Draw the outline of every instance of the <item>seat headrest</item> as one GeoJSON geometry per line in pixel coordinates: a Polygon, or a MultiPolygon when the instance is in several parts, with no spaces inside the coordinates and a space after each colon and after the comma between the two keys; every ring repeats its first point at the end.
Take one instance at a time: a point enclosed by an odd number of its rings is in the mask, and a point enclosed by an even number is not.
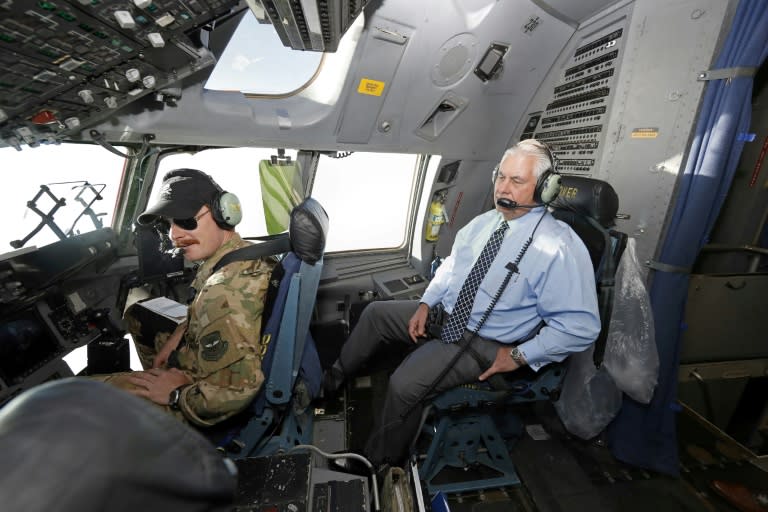
{"type": "Polygon", "coordinates": [[[594,218],[604,227],[608,228],[614,225],[619,203],[617,194],[610,184],[601,180],[577,176],[562,176],[560,192],[550,206],[557,210],[573,211],[594,218]]]}
{"type": "Polygon", "coordinates": [[[289,236],[293,252],[303,261],[313,265],[322,258],[325,248],[327,233],[329,224],[328,215],[318,201],[313,198],[309,197],[296,206],[290,213],[289,236]]]}

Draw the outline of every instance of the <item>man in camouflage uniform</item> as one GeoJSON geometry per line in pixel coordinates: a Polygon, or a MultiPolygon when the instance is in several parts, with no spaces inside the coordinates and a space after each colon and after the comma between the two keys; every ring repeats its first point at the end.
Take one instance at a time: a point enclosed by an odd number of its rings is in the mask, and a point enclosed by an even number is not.
{"type": "Polygon", "coordinates": [[[185,259],[201,263],[192,285],[195,295],[188,309],[187,319],[172,332],[167,329],[148,333],[147,310],[136,303],[125,312],[126,325],[135,342],[145,371],[115,374],[98,378],[153,402],[183,420],[197,426],[211,426],[243,410],[257,395],[264,380],[260,362],[267,348],[261,337],[262,312],[273,261],[265,259],[232,262],[213,272],[214,265],[226,254],[248,245],[233,229],[240,219],[240,205],[235,196],[223,191],[208,175],[193,169],[177,169],[164,176],[159,202],[138,217],[139,225],[166,221],[170,227],[169,234],[174,246],[183,250],[185,259]]]}

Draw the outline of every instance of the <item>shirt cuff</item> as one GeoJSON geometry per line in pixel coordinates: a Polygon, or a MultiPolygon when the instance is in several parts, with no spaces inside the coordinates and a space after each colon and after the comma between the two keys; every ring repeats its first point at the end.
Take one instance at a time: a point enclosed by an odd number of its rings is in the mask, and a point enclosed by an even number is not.
{"type": "Polygon", "coordinates": [[[206,421],[196,413],[192,406],[190,398],[190,394],[193,389],[195,393],[199,394],[198,385],[197,383],[187,386],[182,390],[179,402],[180,411],[187,422],[197,426],[206,427],[214,426],[215,422],[206,421]]]}
{"type": "Polygon", "coordinates": [[[427,305],[430,309],[440,302],[440,299],[432,294],[427,294],[425,293],[419,300],[420,303],[423,303],[427,305]]]}
{"type": "Polygon", "coordinates": [[[529,341],[518,346],[519,351],[521,352],[527,363],[530,368],[537,372],[551,361],[548,361],[545,353],[533,341],[529,341]]]}

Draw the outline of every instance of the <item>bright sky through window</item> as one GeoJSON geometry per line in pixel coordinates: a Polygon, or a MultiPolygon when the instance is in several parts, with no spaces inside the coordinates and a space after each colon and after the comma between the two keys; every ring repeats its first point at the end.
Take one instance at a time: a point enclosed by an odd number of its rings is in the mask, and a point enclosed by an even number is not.
{"type": "Polygon", "coordinates": [[[206,84],[206,89],[228,91],[240,91],[244,93],[272,95],[289,93],[299,88],[309,81],[319,66],[322,56],[322,52],[298,51],[284,46],[271,24],[260,24],[254,15],[246,12],[206,84]]]}

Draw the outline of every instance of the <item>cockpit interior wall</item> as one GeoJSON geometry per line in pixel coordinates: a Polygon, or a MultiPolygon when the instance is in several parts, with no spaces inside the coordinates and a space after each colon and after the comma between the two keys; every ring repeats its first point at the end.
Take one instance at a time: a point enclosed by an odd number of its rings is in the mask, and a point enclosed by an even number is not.
{"type": "Polygon", "coordinates": [[[355,43],[347,70],[322,65],[315,81],[289,97],[249,98],[238,92],[209,91],[202,83],[217,61],[211,43],[221,44],[218,31],[228,17],[254,15],[245,4],[229,0],[130,2],[112,0],[84,5],[78,1],[37,2],[18,0],[1,6],[5,13],[0,21],[0,58],[4,64],[0,102],[0,144],[20,147],[63,139],[90,140],[92,128],[112,142],[139,142],[149,133],[157,143],[233,146],[281,143],[340,150],[364,143],[367,150],[438,154],[447,159],[468,157],[489,162],[497,160],[509,143],[524,135],[541,136],[554,145],[564,172],[591,175],[611,181],[624,199],[622,209],[632,217],[622,228],[640,237],[640,258],[650,256],[664,221],[668,200],[689,134],[686,127],[693,118],[703,84],[694,78],[709,65],[725,10],[733,3],[713,0],[674,2],[591,1],[463,2],[393,0],[368,2],[363,12],[366,28],[355,43]],[[345,84],[337,101],[319,103],[317,91],[335,80],[345,84]],[[646,194],[622,194],[630,182],[639,181],[646,194]],[[677,44],[694,32],[702,42],[694,46],[677,44]],[[498,65],[486,70],[486,55],[501,55],[498,65]],[[632,202],[641,197],[656,197],[654,208],[632,202]],[[662,154],[653,162],[646,161],[649,154],[662,154]],[[32,30],[39,19],[47,28],[32,30]],[[660,91],[658,83],[673,84],[660,91]]]}
{"type": "Polygon", "coordinates": [[[620,197],[620,213],[627,218],[618,221],[618,228],[637,239],[638,258],[643,262],[652,259],[663,230],[671,198],[690,138],[704,83],[697,78],[712,62],[721,33],[736,2],[705,1],[695,2],[621,2],[582,23],[562,52],[516,129],[513,141],[531,136],[544,139],[552,146],[562,172],[604,179],[612,184],[620,197]],[[696,45],[678,44],[682,41],[699,41],[696,45]]]}
{"type": "MultiPolygon", "coordinates": [[[[462,200],[469,190],[467,178],[492,167],[506,147],[523,138],[538,137],[552,145],[560,172],[608,180],[615,187],[621,199],[621,212],[626,218],[619,221],[619,228],[637,238],[639,259],[646,261],[653,257],[664,227],[668,209],[704,86],[697,78],[702,71],[708,69],[716,51],[719,37],[735,3],[709,1],[679,3],[619,2],[582,23],[551,59],[554,63],[544,76],[526,76],[538,82],[526,111],[514,112],[509,119],[475,125],[485,141],[483,147],[493,148],[485,166],[466,161],[461,162],[457,181],[446,187],[445,209],[449,219],[437,247],[439,253],[449,253],[454,219],[470,218],[484,208],[486,204],[470,204],[462,200]],[[707,34],[698,45],[680,45],[679,40],[696,40],[707,34]],[[502,133],[511,138],[499,146],[497,136],[502,133]]],[[[488,81],[486,92],[495,99],[519,97],[529,90],[520,77],[526,71],[508,66],[497,80],[488,81]]],[[[478,97],[466,95],[472,98],[468,107],[453,100],[461,123],[470,121],[464,117],[492,103],[478,103],[478,97]]],[[[523,29],[534,33],[548,24],[545,17],[523,29]]],[[[434,141],[450,140],[451,124],[434,141]]],[[[513,44],[509,50],[517,59],[524,50],[513,44]]],[[[458,87],[451,87],[448,93],[461,100],[458,87]]],[[[449,49],[443,48],[445,54],[456,52],[460,41],[449,49]]],[[[449,114],[435,107],[434,117],[449,114]]],[[[486,119],[495,119],[491,112],[486,119]]]]}
{"type": "MultiPolygon", "coordinates": [[[[44,3],[49,12],[33,1],[22,2],[28,9],[12,4],[18,13],[33,12],[31,19],[50,19],[51,35],[39,45],[49,57],[30,46],[22,53],[18,48],[30,35],[31,22],[17,13],[3,27],[0,48],[5,61],[23,60],[3,82],[27,84],[12,88],[15,108],[1,105],[7,118],[0,132],[4,146],[66,138],[89,141],[92,128],[113,142],[140,142],[145,134],[152,133],[160,144],[254,145],[262,141],[300,141],[304,146],[342,149],[358,124],[364,124],[368,149],[453,155],[482,152],[479,158],[496,158],[504,148],[512,130],[555,59],[573,33],[574,26],[533,2],[461,2],[392,0],[368,3],[364,13],[367,29],[358,41],[351,41],[354,54],[347,70],[323,64],[314,81],[295,94],[280,98],[246,98],[242,93],[205,90],[203,82],[215,63],[215,53],[205,41],[216,41],[222,20],[212,23],[208,5],[182,24],[177,20],[158,29],[163,42],[154,37],[156,47],[143,35],[143,21],[156,22],[134,4],[112,0],[101,4],[102,10],[72,0],[44,3]],[[455,117],[447,113],[438,137],[431,141],[420,128],[448,95],[466,108],[455,117]],[[484,81],[473,72],[479,60],[494,43],[508,48],[502,65],[492,80],[484,81]],[[335,81],[345,84],[341,96],[332,103],[318,102],[319,91],[335,81]],[[57,87],[41,90],[34,77],[48,77],[57,87]],[[378,102],[380,107],[356,112],[360,102],[378,102]],[[123,7],[132,14],[133,22],[115,16],[123,7]],[[186,65],[169,69],[170,57],[180,58],[186,65]],[[42,91],[44,103],[32,102],[42,91]],[[392,69],[408,69],[391,77],[392,69]],[[461,126],[474,126],[470,135],[461,126]],[[381,48],[396,48],[382,53],[381,48]]],[[[243,5],[229,2],[229,12],[252,15],[243,5]]],[[[184,11],[171,2],[158,5],[184,11]]]]}
{"type": "MultiPolygon", "coordinates": [[[[613,426],[614,455],[627,462],[674,474],[678,472],[676,439],[668,434],[674,430],[678,392],[680,346],[686,299],[689,293],[690,271],[711,231],[733,179],[745,143],[744,136],[751,128],[753,76],[742,76],[732,79],[723,76],[710,82],[707,86],[699,118],[694,125],[695,133],[689,156],[681,176],[678,196],[675,201],[672,219],[660,250],[650,294],[654,314],[660,361],[659,384],[651,404],[641,406],[635,403],[627,403],[613,426]]],[[[763,1],[741,0],[727,35],[711,69],[728,72],[759,67],[768,56],[768,14],[763,1]]],[[[738,317],[738,321],[762,325],[765,320],[745,313],[738,317]]],[[[716,312],[722,323],[731,321],[724,307],[716,312]]],[[[751,343],[764,347],[759,334],[751,343]]],[[[721,344],[729,335],[738,337],[743,334],[731,332],[719,340],[721,344]]],[[[729,358],[719,354],[713,360],[724,362],[729,358]]],[[[702,345],[698,351],[703,356],[706,349],[702,345]]],[[[698,338],[696,342],[705,342],[706,338],[698,338]]],[[[749,357],[745,354],[735,358],[749,357]]]]}
{"type": "Polygon", "coordinates": [[[481,211],[486,210],[490,207],[492,191],[490,170],[487,174],[487,179],[476,179],[488,169],[494,167],[497,161],[460,161],[453,172],[439,173],[435,191],[443,194],[445,221],[435,247],[436,256],[444,257],[450,254],[453,241],[457,232],[481,211]],[[485,196],[485,200],[481,201],[471,200],[471,199],[485,196]],[[446,181],[440,181],[443,174],[446,181]]]}

